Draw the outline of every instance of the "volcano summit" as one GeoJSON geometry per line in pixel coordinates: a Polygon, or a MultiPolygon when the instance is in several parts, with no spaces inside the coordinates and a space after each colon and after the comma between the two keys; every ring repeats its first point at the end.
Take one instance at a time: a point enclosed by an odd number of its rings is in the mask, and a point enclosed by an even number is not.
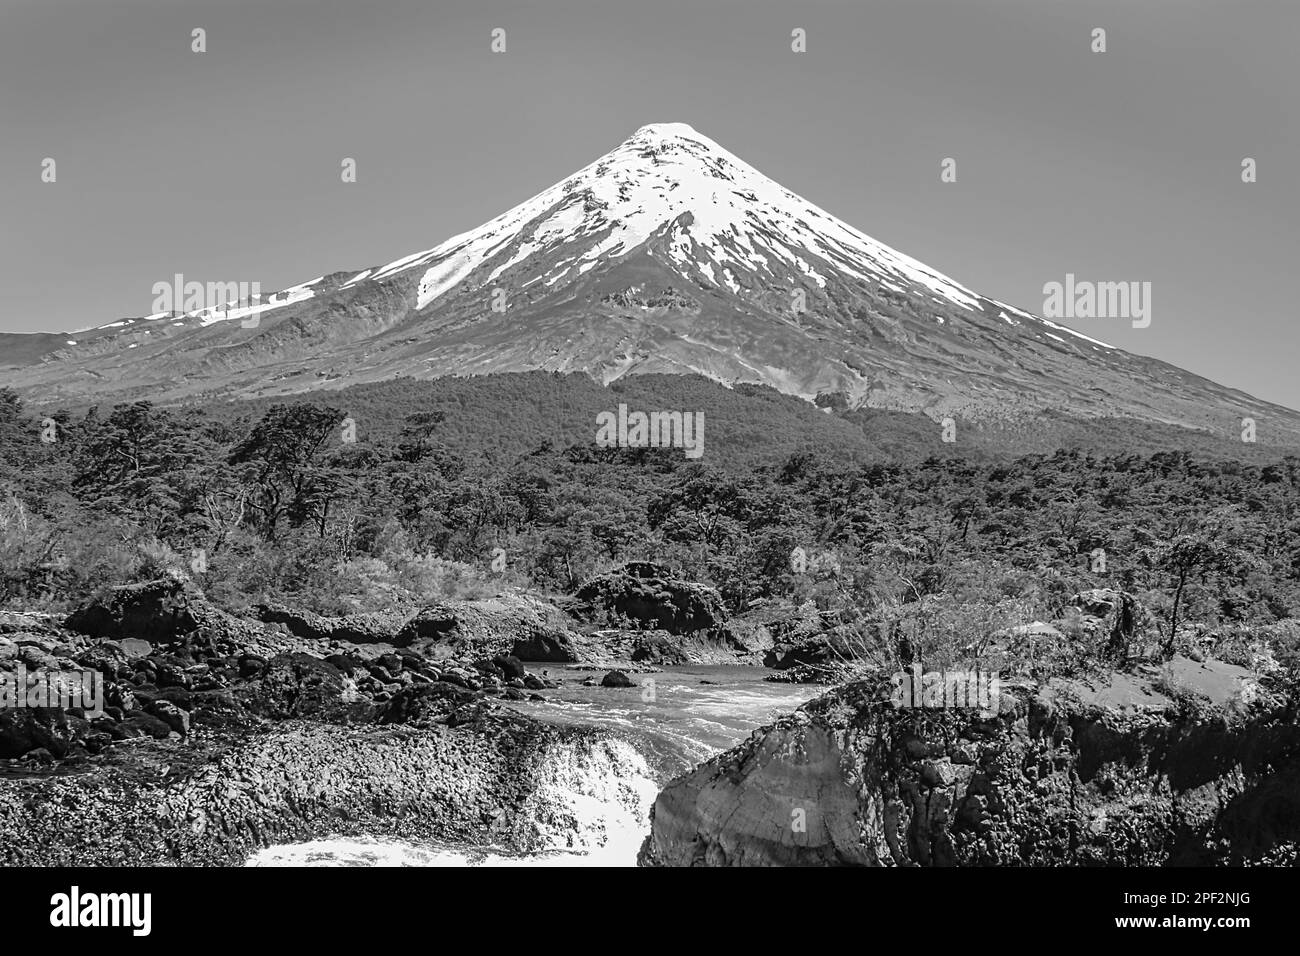
{"type": "Polygon", "coordinates": [[[1234,436],[1246,417],[1269,421],[1273,439],[1300,444],[1300,415],[1153,359],[1132,355],[1029,312],[992,300],[870,237],[786,189],[687,124],[648,124],[592,164],[477,228],[385,265],[322,276],[254,306],[224,306],[124,320],[75,334],[0,335],[0,364],[9,383],[41,402],[142,398],[166,402],[201,394],[244,396],[286,394],[405,376],[421,378],[541,370],[586,373],[602,383],[644,373],[699,374],[726,384],[761,383],[803,398],[838,392],[849,404],[990,422],[1029,422],[1046,411],[1084,419],[1125,418],[1234,436]]]}

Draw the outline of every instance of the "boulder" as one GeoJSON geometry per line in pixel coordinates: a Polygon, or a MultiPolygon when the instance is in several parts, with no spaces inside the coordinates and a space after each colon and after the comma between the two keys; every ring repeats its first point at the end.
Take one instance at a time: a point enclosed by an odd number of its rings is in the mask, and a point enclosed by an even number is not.
{"type": "Polygon", "coordinates": [[[526,637],[516,638],[511,647],[511,654],[522,661],[541,663],[576,663],[580,657],[568,633],[549,633],[539,630],[526,637]]]}
{"type": "Polygon", "coordinates": [[[855,630],[838,623],[832,616],[822,613],[811,601],[799,606],[776,603],[764,605],[746,612],[728,627],[746,647],[763,648],[763,666],[775,669],[834,667],[855,655],[855,630]]]}
{"type": "Polygon", "coordinates": [[[157,699],[149,707],[149,712],[164,722],[170,729],[184,736],[188,736],[190,729],[190,716],[185,710],[168,700],[157,699]]]}
{"type": "Polygon", "coordinates": [[[37,722],[32,711],[25,708],[0,710],[0,758],[15,758],[20,757],[41,746],[37,733],[37,722]]]}
{"type": "Polygon", "coordinates": [[[116,642],[128,659],[134,660],[146,657],[152,652],[152,645],[146,641],[134,638],[125,638],[116,642]]]}
{"type": "Polygon", "coordinates": [[[1097,588],[1080,592],[1071,597],[1067,604],[1072,607],[1076,607],[1084,614],[1098,618],[1106,618],[1113,614],[1120,605],[1122,601],[1123,592],[1112,589],[1102,588],[1097,588]]]}
{"type": "Polygon", "coordinates": [[[716,631],[727,621],[727,614],[720,594],[715,588],[678,578],[662,566],[646,562],[633,562],[587,581],[578,591],[574,611],[587,619],[626,620],[642,627],[663,630],[673,634],[685,634],[702,630],[716,631]]]}
{"type": "Polygon", "coordinates": [[[205,599],[200,589],[188,580],[178,576],[114,588],[107,596],[93,599],[72,612],[65,621],[65,626],[71,630],[96,638],[120,639],[131,638],[156,643],[173,642],[183,635],[214,622],[218,615],[205,599]]]}
{"type": "Polygon", "coordinates": [[[1120,590],[1099,588],[1080,592],[1071,598],[1067,606],[1078,610],[1084,630],[1091,634],[1101,633],[1107,636],[1106,653],[1114,659],[1122,660],[1128,657],[1134,643],[1153,627],[1151,616],[1132,594],[1120,590]]]}
{"type": "Polygon", "coordinates": [[[599,685],[608,688],[627,688],[637,686],[635,682],[630,679],[626,673],[620,670],[612,670],[604,675],[599,685]]]}
{"type": "Polygon", "coordinates": [[[0,709],[0,757],[9,758],[20,757],[38,748],[46,749],[56,758],[67,756],[91,731],[91,722],[55,708],[33,708],[24,707],[0,709]]]}
{"type": "Polygon", "coordinates": [[[634,662],[651,664],[656,666],[673,665],[682,665],[690,663],[690,657],[680,644],[669,637],[661,634],[652,634],[639,637],[630,657],[634,662]]]}
{"type": "Polygon", "coordinates": [[[132,673],[127,655],[116,642],[104,641],[95,645],[78,655],[77,660],[82,667],[101,673],[107,681],[120,676],[127,677],[132,673]]]}
{"type": "Polygon", "coordinates": [[[114,730],[114,736],[120,739],[124,739],[140,737],[152,737],[158,739],[165,739],[173,732],[171,727],[164,721],[157,717],[145,712],[132,712],[117,724],[114,730]]]}
{"type": "Polygon", "coordinates": [[[400,647],[408,647],[417,643],[438,646],[442,653],[477,657],[510,654],[523,661],[554,662],[573,662],[578,660],[567,620],[559,610],[542,602],[516,595],[506,595],[480,601],[441,601],[422,608],[395,636],[393,643],[400,647]]]}
{"type": "Polygon", "coordinates": [[[294,635],[302,638],[325,641],[344,641],[355,644],[392,643],[405,622],[407,616],[396,613],[367,613],[338,617],[318,615],[308,611],[298,611],[279,604],[261,604],[254,607],[254,614],[264,623],[281,624],[294,635]]]}
{"type": "Polygon", "coordinates": [[[521,659],[514,655],[498,655],[491,660],[502,672],[507,680],[514,679],[522,679],[527,675],[521,659]]]}

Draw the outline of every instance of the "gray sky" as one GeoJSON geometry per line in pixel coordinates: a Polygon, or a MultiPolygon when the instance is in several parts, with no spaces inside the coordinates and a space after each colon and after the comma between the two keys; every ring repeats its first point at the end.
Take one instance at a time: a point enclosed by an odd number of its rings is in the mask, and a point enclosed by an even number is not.
{"type": "Polygon", "coordinates": [[[1300,254],[1298,4],[1289,0],[785,0],[0,0],[0,331],[68,330],[150,312],[153,284],[179,272],[197,281],[259,281],[266,290],[397,259],[477,225],[588,163],[648,122],[685,121],[794,191],[877,238],[989,296],[1040,313],[1045,283],[1065,278],[1152,282],[1152,325],[1138,330],[1122,319],[1073,320],[1070,325],[1120,347],[1155,357],[1300,409],[1295,295],[1300,254]],[[1246,155],[1258,160],[1259,182],[1242,184],[1239,165],[1246,155]],[[1092,27],[1107,28],[1107,53],[1090,52],[1092,27]],[[342,158],[358,160],[358,183],[340,182],[342,158]],[[957,159],[957,183],[940,183],[940,160],[957,159]],[[508,31],[505,55],[488,49],[494,26],[508,31]],[[194,27],[208,30],[208,53],[190,52],[194,27]],[[807,30],[808,52],[789,50],[794,27],[807,30]],[[57,160],[57,183],[39,180],[44,157],[57,160]]]}

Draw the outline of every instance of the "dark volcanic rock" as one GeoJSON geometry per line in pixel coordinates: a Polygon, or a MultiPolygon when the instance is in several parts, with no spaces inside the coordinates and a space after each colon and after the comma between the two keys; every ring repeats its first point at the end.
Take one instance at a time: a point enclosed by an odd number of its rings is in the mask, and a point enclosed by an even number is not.
{"type": "Polygon", "coordinates": [[[507,595],[479,601],[444,601],[422,608],[396,635],[394,643],[401,647],[423,642],[441,646],[445,651],[483,656],[510,654],[524,661],[573,662],[578,660],[568,622],[559,610],[542,602],[511,595],[507,595]]]}
{"type": "Polygon", "coordinates": [[[830,653],[827,636],[833,624],[810,602],[798,607],[783,605],[768,606],[742,616],[743,632],[748,640],[756,646],[766,645],[764,665],[776,669],[786,669],[801,665],[822,664],[830,653]]]}
{"type": "Polygon", "coordinates": [[[0,758],[13,758],[20,757],[41,746],[40,727],[36,714],[30,710],[24,708],[0,710],[0,758]]]}
{"type": "Polygon", "coordinates": [[[247,688],[241,686],[247,706],[256,712],[275,719],[295,717],[311,717],[321,720],[348,720],[367,716],[367,705],[357,691],[355,682],[330,663],[303,653],[296,652],[280,655],[268,662],[259,679],[247,688]]]}
{"type": "Polygon", "coordinates": [[[796,668],[802,672],[817,671],[824,677],[843,670],[873,644],[875,639],[870,622],[842,620],[838,615],[821,611],[809,602],[797,607],[775,603],[747,612],[728,625],[729,637],[748,648],[767,647],[762,656],[764,666],[780,670],[796,668]]]}
{"type": "Polygon", "coordinates": [[[1108,636],[1106,651],[1113,657],[1122,660],[1128,656],[1135,643],[1148,633],[1154,633],[1154,623],[1149,613],[1130,593],[1121,590],[1098,588],[1078,593],[1069,600],[1068,607],[1077,610],[1080,616],[1079,623],[1088,634],[1102,633],[1108,636]]]}
{"type": "Polygon", "coordinates": [[[444,722],[462,705],[473,703],[479,697],[474,692],[448,682],[438,682],[416,685],[402,689],[389,700],[380,712],[378,720],[382,724],[397,724],[426,725],[430,723],[444,722]]]}
{"type": "Polygon", "coordinates": [[[157,643],[169,642],[214,620],[217,616],[197,586],[179,576],[115,588],[108,596],[93,600],[75,610],[67,617],[65,624],[69,629],[97,638],[132,638],[157,643]]]}
{"type": "Polygon", "coordinates": [[[637,686],[635,682],[630,679],[627,674],[619,670],[613,670],[604,675],[601,681],[600,686],[608,688],[625,688],[637,686]]]}
{"type": "Polygon", "coordinates": [[[513,655],[499,655],[493,658],[492,663],[500,668],[506,679],[522,679],[527,675],[522,662],[519,658],[513,655]]]}
{"type": "Polygon", "coordinates": [[[511,647],[511,655],[522,661],[541,663],[575,663],[581,658],[567,633],[549,632],[538,630],[529,636],[515,639],[511,647]]]}
{"type": "Polygon", "coordinates": [[[375,613],[351,615],[344,617],[328,617],[305,611],[297,611],[278,604],[261,604],[254,608],[257,618],[266,623],[283,624],[294,636],[323,641],[339,640],[357,644],[392,643],[408,617],[399,613],[375,613]]]}
{"type": "Polygon", "coordinates": [[[117,724],[117,735],[124,738],[137,737],[150,737],[162,739],[167,738],[172,731],[170,726],[166,722],[155,716],[142,712],[133,712],[117,724]]]}
{"type": "Polygon", "coordinates": [[[0,710],[0,757],[20,757],[38,748],[46,750],[56,759],[67,756],[83,743],[86,737],[94,731],[94,725],[86,719],[53,707],[22,708],[0,710]]]}
{"type": "Polygon", "coordinates": [[[648,562],[631,562],[621,568],[593,578],[578,590],[575,611],[585,617],[629,620],[641,626],[681,634],[702,630],[717,630],[727,621],[727,615],[720,594],[711,587],[677,578],[664,568],[648,562]]]}
{"type": "Polygon", "coordinates": [[[150,706],[148,711],[164,722],[170,729],[184,736],[188,735],[190,730],[190,715],[184,710],[169,700],[157,699],[150,706]]]}
{"type": "Polygon", "coordinates": [[[682,665],[690,662],[689,654],[677,643],[665,635],[645,635],[638,640],[632,653],[631,657],[634,662],[658,665],[682,665]]]}

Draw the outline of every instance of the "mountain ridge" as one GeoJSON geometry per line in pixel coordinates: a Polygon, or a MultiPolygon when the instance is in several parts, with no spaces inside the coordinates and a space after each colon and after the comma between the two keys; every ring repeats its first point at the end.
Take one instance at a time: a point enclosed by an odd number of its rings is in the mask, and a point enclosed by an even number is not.
{"type": "Polygon", "coordinates": [[[332,273],[282,291],[269,302],[123,320],[67,336],[0,335],[4,376],[31,400],[48,402],[143,397],[175,402],[202,394],[244,396],[291,394],[407,376],[422,378],[536,370],[585,373],[603,384],[637,373],[699,374],[725,384],[760,383],[806,399],[838,392],[850,406],[924,413],[933,419],[1031,423],[1045,408],[1087,419],[1127,418],[1230,435],[1251,417],[1283,443],[1300,444],[1300,414],[1153,359],[1137,356],[974,291],[859,231],[791,192],[684,123],[644,125],[612,151],[495,218],[427,249],[376,267],[332,273]]]}

